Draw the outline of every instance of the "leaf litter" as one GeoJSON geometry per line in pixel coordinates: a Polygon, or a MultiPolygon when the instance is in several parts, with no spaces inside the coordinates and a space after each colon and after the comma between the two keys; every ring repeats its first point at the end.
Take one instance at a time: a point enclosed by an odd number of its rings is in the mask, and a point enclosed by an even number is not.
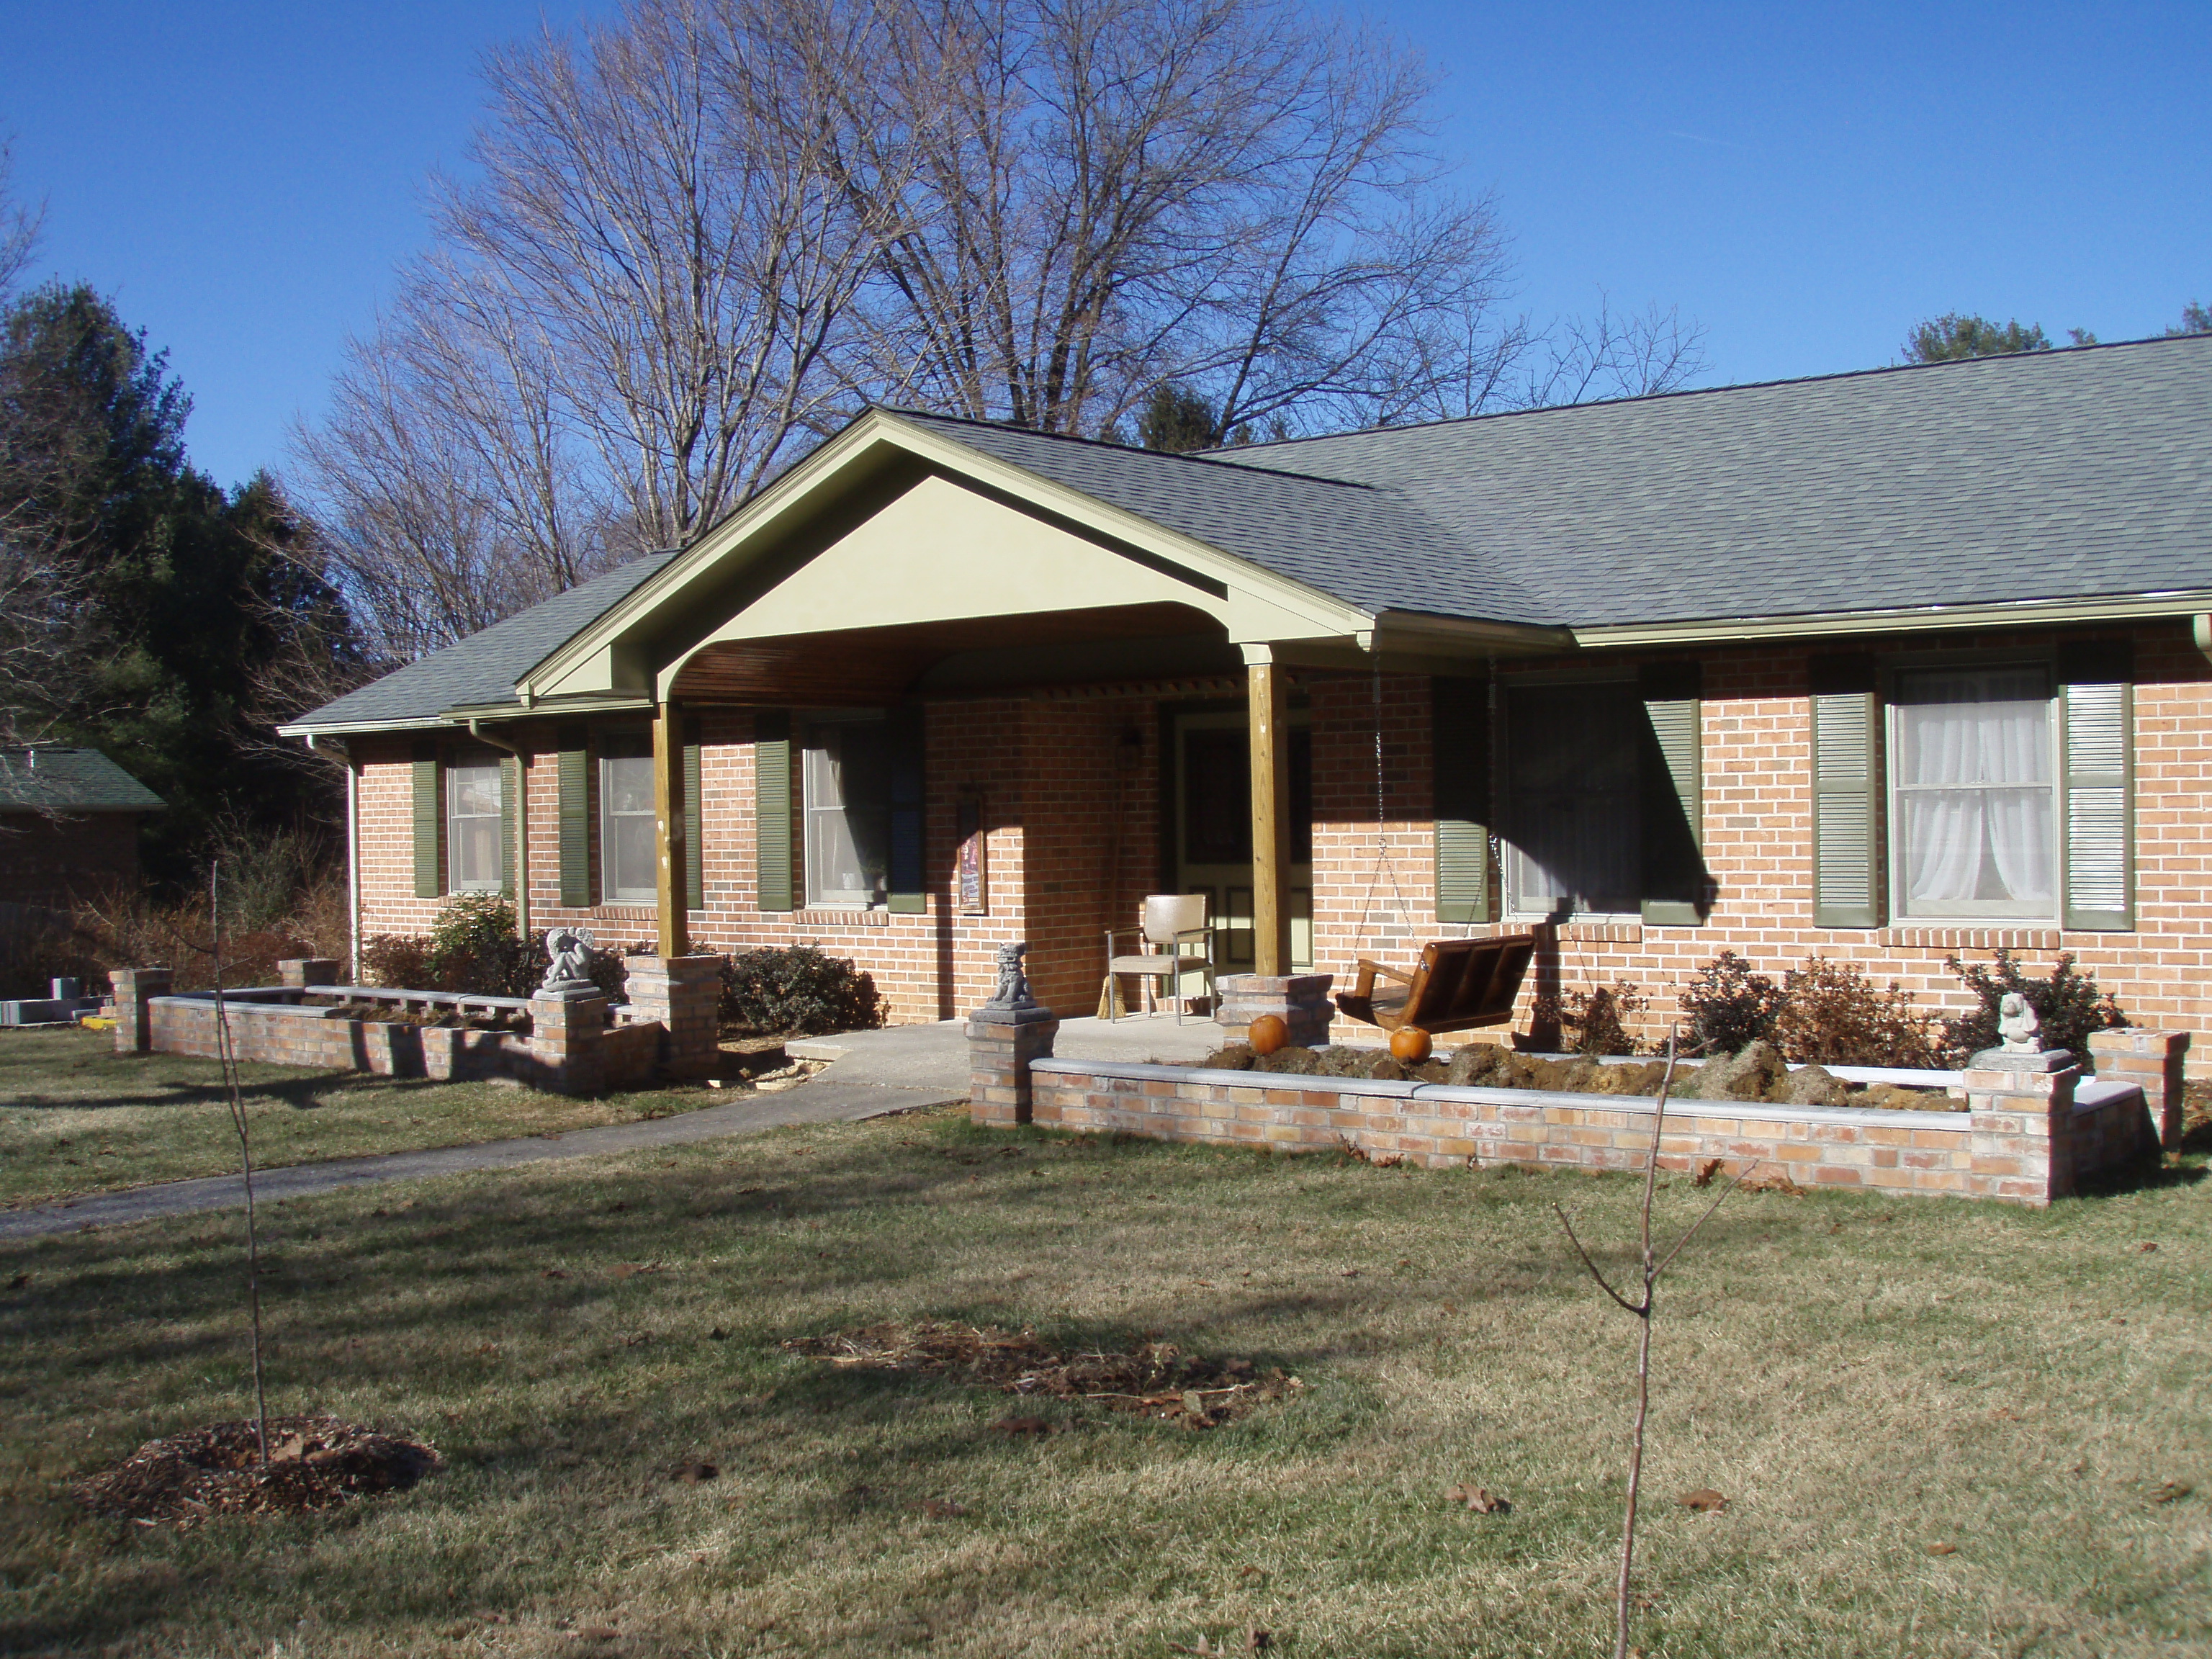
{"type": "MultiPolygon", "coordinates": [[[[1127,1350],[1060,1348],[1042,1341],[1030,1328],[1012,1334],[994,1328],[926,1322],[909,1325],[890,1322],[844,1333],[787,1340],[782,1346],[843,1367],[939,1376],[1016,1395],[1094,1401],[1106,1408],[1204,1429],[1236,1420],[1263,1403],[1279,1401],[1303,1391],[1307,1385],[1278,1368],[1262,1369],[1248,1358],[1214,1359],[1185,1352],[1175,1345],[1146,1337],[1127,1350]]],[[[1010,1418],[994,1427],[1014,1439],[1043,1432],[1041,1419],[1010,1418]]]]}
{"type": "Polygon", "coordinates": [[[212,1516],[310,1512],[332,1507],[362,1496],[410,1488],[445,1465],[433,1447],[324,1415],[296,1415],[269,1419],[270,1462],[259,1468],[255,1425],[251,1420],[225,1423],[148,1442],[119,1463],[78,1481],[73,1491],[79,1500],[98,1513],[151,1524],[167,1522],[185,1528],[212,1516]]]}

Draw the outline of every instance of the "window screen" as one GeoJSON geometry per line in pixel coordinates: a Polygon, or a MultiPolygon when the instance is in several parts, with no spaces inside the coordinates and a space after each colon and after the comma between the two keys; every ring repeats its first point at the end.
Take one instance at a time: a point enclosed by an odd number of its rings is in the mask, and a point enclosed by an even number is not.
{"type": "Polygon", "coordinates": [[[2055,915],[2057,866],[2056,742],[2048,676],[2041,667],[1928,670],[1900,676],[1891,714],[1894,746],[1893,780],[1896,891],[1908,915],[2049,918],[2055,915]]]}
{"type": "Polygon", "coordinates": [[[890,803],[887,726],[882,719],[817,720],[807,726],[803,771],[805,822],[804,856],[806,899],[809,905],[874,907],[888,902],[890,803]]]}
{"type": "Polygon", "coordinates": [[[1631,683],[1514,686],[1506,692],[1504,859],[1509,903],[1521,915],[1635,914],[1639,909],[1640,854],[1638,749],[1644,719],[1638,688],[1631,683]]]}
{"type": "Polygon", "coordinates": [[[496,891],[501,887],[501,769],[497,763],[452,766],[447,774],[448,884],[453,891],[496,891]]]}
{"type": "Polygon", "coordinates": [[[600,766],[601,843],[603,902],[653,903],[657,897],[654,794],[650,739],[640,733],[609,737],[604,744],[600,766]]]}

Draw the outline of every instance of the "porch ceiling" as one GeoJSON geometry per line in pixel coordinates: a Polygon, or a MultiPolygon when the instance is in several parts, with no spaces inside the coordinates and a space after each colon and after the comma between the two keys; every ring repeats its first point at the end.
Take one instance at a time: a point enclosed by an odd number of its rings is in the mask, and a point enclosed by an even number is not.
{"type": "MultiPolygon", "coordinates": [[[[712,642],[691,654],[674,679],[670,695],[684,703],[817,707],[883,707],[899,701],[949,659],[961,657],[982,665],[973,679],[993,684],[1050,684],[1115,671],[1118,646],[1164,642],[1210,665],[1216,653],[1229,665],[1237,662],[1219,623],[1200,610],[1171,602],[950,620],[712,642]],[[1055,660],[1054,649],[1103,646],[1109,649],[1073,652],[1055,660]]],[[[1126,672],[1150,672],[1157,651],[1130,651],[1126,672]]]]}

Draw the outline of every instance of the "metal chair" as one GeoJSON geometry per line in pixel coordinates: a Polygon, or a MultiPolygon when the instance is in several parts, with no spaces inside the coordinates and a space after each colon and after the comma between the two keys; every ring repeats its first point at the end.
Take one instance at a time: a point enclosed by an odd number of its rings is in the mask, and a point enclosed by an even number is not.
{"type": "Polygon", "coordinates": [[[1130,975],[1143,978],[1145,1012],[1157,1013],[1156,980],[1171,979],[1178,1025],[1183,1022],[1187,1000],[1182,989],[1182,975],[1194,971],[1201,976],[1210,1004],[1215,994],[1214,931],[1208,916],[1209,896],[1201,894],[1149,896],[1144,900],[1139,927],[1106,931],[1107,975],[1102,995],[1110,1018],[1120,1017],[1119,975],[1130,975]],[[1141,953],[1116,954],[1116,940],[1139,937],[1149,949],[1141,953]]]}

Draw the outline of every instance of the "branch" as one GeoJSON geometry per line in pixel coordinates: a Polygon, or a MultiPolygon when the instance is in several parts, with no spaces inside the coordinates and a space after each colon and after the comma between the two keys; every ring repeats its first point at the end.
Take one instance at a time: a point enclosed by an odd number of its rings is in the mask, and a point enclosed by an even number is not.
{"type": "Polygon", "coordinates": [[[1625,1310],[1641,1317],[1646,1310],[1625,1299],[1603,1276],[1581,1243],[1565,1214],[1558,1204],[1554,1203],[1553,1207],[1582,1261],[1597,1284],[1613,1300],[1625,1310]]]}
{"type": "Polygon", "coordinates": [[[1725,1200],[1759,1164],[1759,1160],[1752,1160],[1741,1170],[1734,1179],[1712,1201],[1692,1225],[1656,1265],[1652,1271],[1654,1283],[1675,1257],[1686,1245],[1725,1200]]]}

